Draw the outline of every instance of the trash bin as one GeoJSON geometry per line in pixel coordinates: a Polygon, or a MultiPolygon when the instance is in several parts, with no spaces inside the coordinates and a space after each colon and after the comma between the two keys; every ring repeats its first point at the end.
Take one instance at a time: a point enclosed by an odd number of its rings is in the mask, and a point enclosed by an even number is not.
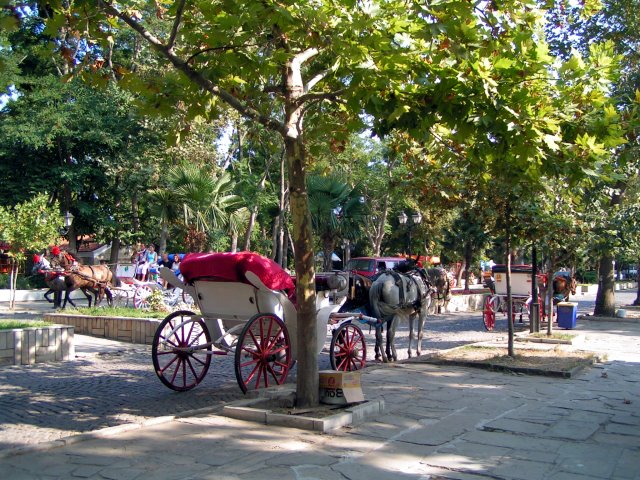
{"type": "Polygon", "coordinates": [[[572,329],[576,327],[577,308],[578,303],[568,302],[561,302],[557,304],[557,319],[558,327],[566,329],[572,329]]]}

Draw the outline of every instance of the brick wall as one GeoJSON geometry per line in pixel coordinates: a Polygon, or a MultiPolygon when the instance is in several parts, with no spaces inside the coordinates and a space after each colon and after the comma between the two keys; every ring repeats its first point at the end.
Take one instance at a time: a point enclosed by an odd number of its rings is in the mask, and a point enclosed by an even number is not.
{"type": "Polygon", "coordinates": [[[89,335],[99,337],[108,338],[125,342],[151,345],[160,320],[156,319],[146,319],[123,317],[114,317],[75,315],[60,313],[45,313],[42,320],[74,326],[76,334],[89,335]]]}

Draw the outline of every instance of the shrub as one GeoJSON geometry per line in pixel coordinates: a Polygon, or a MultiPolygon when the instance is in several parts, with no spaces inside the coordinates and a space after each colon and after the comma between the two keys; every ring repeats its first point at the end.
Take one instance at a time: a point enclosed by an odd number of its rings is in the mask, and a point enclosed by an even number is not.
{"type": "MultiPolygon", "coordinates": [[[[19,274],[16,280],[16,288],[19,290],[26,290],[31,289],[46,288],[46,284],[42,275],[30,276],[26,276],[19,274]]],[[[0,289],[9,289],[9,281],[8,274],[0,274],[0,289]]]]}

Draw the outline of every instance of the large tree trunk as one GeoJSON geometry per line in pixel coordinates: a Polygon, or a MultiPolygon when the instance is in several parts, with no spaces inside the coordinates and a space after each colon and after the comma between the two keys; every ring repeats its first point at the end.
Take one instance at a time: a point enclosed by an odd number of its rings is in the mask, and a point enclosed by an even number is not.
{"type": "Polygon", "coordinates": [[[506,271],[505,275],[506,279],[507,305],[508,336],[508,354],[511,358],[515,356],[514,345],[514,321],[513,302],[511,290],[511,251],[510,247],[511,243],[511,233],[509,229],[510,222],[507,222],[506,235],[506,271]]]}
{"type": "Polygon", "coordinates": [[[465,281],[464,292],[469,294],[470,290],[470,280],[469,282],[470,269],[472,265],[473,257],[473,249],[472,245],[470,241],[466,241],[465,246],[465,281]]]}
{"type": "Polygon", "coordinates": [[[614,270],[613,263],[614,257],[605,254],[599,261],[598,276],[598,288],[594,313],[595,316],[604,316],[611,317],[615,315],[614,270]]]}
{"type": "Polygon", "coordinates": [[[111,249],[109,263],[111,265],[111,269],[115,274],[116,266],[119,262],[119,254],[121,242],[119,237],[116,236],[112,238],[111,245],[111,249]]]}
{"type": "Polygon", "coordinates": [[[298,355],[297,376],[297,398],[296,403],[298,407],[316,406],[319,402],[319,386],[316,339],[316,301],[314,259],[312,244],[312,232],[306,187],[303,150],[302,142],[295,138],[288,138],[286,139],[287,149],[287,157],[290,185],[290,204],[293,223],[293,240],[295,252],[296,295],[298,307],[297,320],[297,351],[298,355]]]}
{"type": "Polygon", "coordinates": [[[245,233],[243,244],[243,251],[249,251],[251,247],[251,237],[255,224],[256,216],[257,218],[258,209],[257,205],[254,205],[251,210],[251,214],[250,215],[248,224],[245,233]]]}
{"type": "Polygon", "coordinates": [[[315,54],[313,50],[300,54],[287,64],[284,72],[286,105],[285,110],[285,143],[289,185],[289,200],[293,226],[293,241],[296,282],[296,295],[298,308],[297,319],[297,351],[298,355],[296,401],[298,407],[316,406],[319,402],[319,381],[317,357],[316,301],[313,238],[306,180],[306,170],[302,132],[302,108],[296,103],[304,91],[301,70],[302,64],[309,55],[315,54]]]}

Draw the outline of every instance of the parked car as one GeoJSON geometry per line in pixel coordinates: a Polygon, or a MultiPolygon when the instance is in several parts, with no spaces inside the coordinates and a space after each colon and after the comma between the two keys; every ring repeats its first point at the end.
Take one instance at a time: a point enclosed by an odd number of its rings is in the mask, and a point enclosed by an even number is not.
{"type": "Polygon", "coordinates": [[[381,271],[394,268],[399,263],[407,259],[400,257],[357,257],[349,260],[346,267],[346,271],[355,271],[355,273],[368,277],[371,277],[381,271]]]}

